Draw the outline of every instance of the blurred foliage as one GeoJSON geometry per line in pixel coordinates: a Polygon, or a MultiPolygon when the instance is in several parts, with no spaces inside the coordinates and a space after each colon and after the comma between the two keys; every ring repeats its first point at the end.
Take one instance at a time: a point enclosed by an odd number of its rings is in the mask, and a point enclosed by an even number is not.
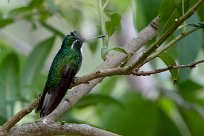
{"type": "MultiPolygon", "coordinates": [[[[177,49],[176,49],[178,53],[178,60],[180,64],[185,64],[193,62],[195,60],[198,53],[202,46],[203,42],[203,35],[201,30],[198,31],[188,36],[188,38],[186,38],[179,42],[178,43],[177,49]],[[186,48],[189,47],[194,44],[194,46],[192,47],[194,48],[186,48]],[[193,43],[197,43],[195,44],[193,43]],[[180,52],[181,51],[183,52],[180,52]],[[186,55],[187,54],[189,55],[186,55]]],[[[189,77],[191,69],[185,69],[180,71],[180,75],[179,76],[181,81],[187,80],[189,77]]],[[[199,22],[199,18],[196,13],[195,15],[190,18],[190,19],[186,21],[186,23],[199,22]]]]}
{"type": "MultiPolygon", "coordinates": [[[[106,34],[108,37],[101,47],[100,41],[94,41],[89,43],[89,52],[84,53],[84,57],[89,54],[100,57],[99,51],[104,59],[108,53],[112,50],[129,55],[120,45],[119,34],[123,33],[121,23],[129,20],[124,20],[124,17],[131,12],[136,30],[141,30],[154,18],[158,15],[160,16],[160,24],[157,37],[158,38],[168,30],[178,17],[182,16],[197,0],[131,0],[124,1],[112,0],[100,0],[96,1],[88,0],[21,0],[17,2],[13,0],[1,0],[0,3],[0,99],[0,124],[1,126],[4,122],[41,93],[46,80],[50,62],[53,57],[52,53],[58,49],[64,36],[71,31],[75,29],[81,31],[83,35],[92,36],[102,34],[106,34]],[[117,46],[112,47],[112,43],[117,46]],[[22,38],[24,36],[28,37],[22,38]]],[[[203,74],[202,66],[198,66],[198,70],[192,73],[195,69],[174,70],[170,71],[173,80],[178,80],[174,86],[170,78],[166,78],[166,75],[162,76],[157,76],[153,79],[159,84],[156,84],[158,96],[152,99],[148,97],[140,90],[131,87],[128,79],[117,76],[105,79],[99,86],[95,88],[91,94],[85,97],[70,111],[61,118],[67,122],[84,123],[90,124],[125,136],[133,136],[137,135],[142,136],[169,136],[203,136],[204,132],[203,128],[204,124],[204,97],[203,74]]],[[[187,64],[203,57],[203,48],[204,43],[203,38],[204,31],[202,29],[188,36],[159,56],[166,65],[187,64]]],[[[184,27],[180,28],[174,35],[170,37],[167,41],[173,38],[190,27],[203,27],[204,12],[204,5],[200,10],[184,23],[184,27]]],[[[28,120],[34,120],[38,118],[38,115],[34,114],[25,118],[28,120]]],[[[95,62],[87,62],[95,67],[95,62]]],[[[126,29],[132,29],[127,26],[126,29]]],[[[156,60],[157,63],[161,62],[156,60]]]]}
{"type": "MultiPolygon", "coordinates": [[[[162,52],[159,56],[160,59],[168,66],[176,66],[176,62],[174,60],[171,56],[164,52],[162,52]]],[[[174,70],[169,70],[171,74],[173,81],[176,82],[178,78],[178,69],[172,69],[174,70]]]]}

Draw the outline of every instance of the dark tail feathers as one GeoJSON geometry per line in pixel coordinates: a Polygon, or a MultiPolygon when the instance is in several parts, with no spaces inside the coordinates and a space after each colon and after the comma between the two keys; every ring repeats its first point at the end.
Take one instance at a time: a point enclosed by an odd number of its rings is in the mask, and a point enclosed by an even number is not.
{"type": "Polygon", "coordinates": [[[39,111],[40,111],[40,117],[42,117],[46,116],[52,112],[59,104],[63,98],[66,93],[67,89],[62,90],[58,90],[58,88],[52,89],[48,89],[46,86],[45,89],[41,97],[40,101],[36,110],[39,111]]]}
{"type": "Polygon", "coordinates": [[[51,88],[46,85],[42,95],[40,101],[36,110],[39,111],[40,111],[40,116],[42,117],[46,116],[52,112],[59,104],[63,98],[73,79],[76,74],[77,71],[76,70],[71,68],[66,68],[68,69],[65,69],[61,80],[58,85],[54,88],[51,88]]]}

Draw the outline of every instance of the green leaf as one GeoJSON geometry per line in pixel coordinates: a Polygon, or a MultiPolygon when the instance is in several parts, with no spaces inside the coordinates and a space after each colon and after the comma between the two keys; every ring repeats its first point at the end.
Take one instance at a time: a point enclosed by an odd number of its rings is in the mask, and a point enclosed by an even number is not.
{"type": "Polygon", "coordinates": [[[76,107],[79,108],[83,108],[89,106],[93,106],[99,104],[107,105],[114,104],[120,106],[122,106],[122,103],[119,101],[110,96],[106,95],[96,94],[90,94],[82,98],[79,102],[80,103],[77,103],[76,107]]]}
{"type": "Polygon", "coordinates": [[[8,43],[3,40],[0,39],[0,66],[1,64],[1,63],[7,55],[11,52],[12,52],[12,49],[8,43]]]}
{"type": "Polygon", "coordinates": [[[101,56],[104,61],[106,59],[106,55],[111,51],[114,50],[118,52],[122,53],[128,56],[129,55],[128,52],[126,52],[123,48],[117,47],[105,47],[101,48],[101,56]]]}
{"type": "Polygon", "coordinates": [[[67,9],[65,5],[63,9],[63,5],[61,9],[60,7],[58,10],[58,13],[67,21],[71,24],[70,25],[76,28],[78,28],[81,24],[83,21],[83,10],[82,12],[79,8],[81,7],[75,8],[71,6],[68,8],[67,9]],[[66,14],[69,13],[71,14],[66,14]]]}
{"type": "Polygon", "coordinates": [[[162,0],[161,6],[160,7],[159,14],[160,18],[159,19],[159,24],[161,25],[159,25],[157,38],[161,37],[162,35],[168,31],[175,22],[175,19],[178,19],[181,15],[181,11],[178,9],[182,8],[178,6],[181,4],[181,0],[175,1],[177,0],[162,0]]]}
{"type": "MultiPolygon", "coordinates": [[[[120,0],[122,1],[114,0],[110,0],[110,1],[106,7],[108,7],[104,9],[106,10],[110,10],[111,8],[112,11],[116,11],[116,9],[118,13],[122,14],[126,12],[130,8],[132,1],[130,0],[122,0],[124,1],[120,0]]],[[[102,2],[105,3],[105,2],[106,1],[102,2]]]]}
{"type": "Polygon", "coordinates": [[[190,24],[187,25],[198,28],[204,28],[204,23],[194,23],[190,24]]]}
{"type": "Polygon", "coordinates": [[[107,52],[108,54],[108,48],[110,47],[105,47],[101,48],[101,56],[104,61],[106,58],[107,52]]]}
{"type": "Polygon", "coordinates": [[[110,15],[110,20],[105,23],[106,29],[107,32],[109,37],[113,34],[119,25],[120,25],[121,17],[119,14],[115,13],[115,14],[110,15]]]}
{"type": "Polygon", "coordinates": [[[8,117],[13,115],[14,111],[14,105],[17,100],[18,100],[19,92],[19,66],[20,68],[19,60],[17,55],[13,53],[9,53],[4,59],[0,67],[0,72],[1,70],[0,77],[0,91],[1,95],[0,96],[0,114],[1,116],[4,112],[4,117],[8,116],[8,117]]]}
{"type": "Polygon", "coordinates": [[[200,94],[202,94],[204,86],[203,85],[191,80],[186,80],[182,82],[178,82],[176,85],[179,91],[179,93],[182,97],[184,99],[189,102],[191,102],[197,104],[201,104],[203,105],[204,103],[203,98],[200,98],[200,94]]]}
{"type": "Polygon", "coordinates": [[[179,83],[177,85],[180,91],[184,91],[188,93],[193,91],[197,91],[203,89],[204,87],[203,85],[202,87],[202,85],[195,82],[191,80],[186,80],[185,82],[179,83]]]}
{"type": "Polygon", "coordinates": [[[0,28],[5,27],[5,26],[10,24],[14,22],[13,19],[2,19],[4,20],[0,20],[0,28]]]}
{"type": "Polygon", "coordinates": [[[162,0],[159,12],[160,19],[159,20],[159,25],[157,38],[161,37],[161,35],[162,35],[170,29],[171,27],[182,14],[182,6],[184,5],[184,13],[186,13],[189,9],[190,8],[198,1],[196,0],[162,0]],[[183,5],[182,3],[183,1],[184,3],[183,5]]]}
{"type": "Polygon", "coordinates": [[[122,49],[124,48],[116,47],[114,47],[111,49],[122,53],[126,55],[130,55],[125,51],[127,50],[122,49]]]}
{"type": "Polygon", "coordinates": [[[7,120],[7,118],[6,118],[1,115],[0,116],[0,125],[2,126],[7,120]]]}
{"type": "Polygon", "coordinates": [[[204,21],[204,13],[203,15],[204,11],[204,6],[201,6],[199,10],[198,9],[198,13],[200,20],[204,21]]]}
{"type": "MultiPolygon", "coordinates": [[[[179,64],[187,64],[191,63],[195,60],[198,53],[202,46],[203,37],[202,32],[201,30],[197,30],[197,31],[191,34],[177,43],[176,45],[176,49],[178,56],[178,60],[179,64]]],[[[187,80],[189,78],[191,71],[192,70],[188,68],[186,69],[180,69],[179,76],[179,82],[181,82],[187,80]]],[[[194,14],[193,16],[186,21],[186,23],[191,24],[193,22],[199,22],[199,20],[197,14],[194,14]]]]}
{"type": "Polygon", "coordinates": [[[159,12],[159,8],[161,0],[135,0],[136,8],[136,14],[134,16],[135,27],[136,25],[138,29],[141,30],[149,24],[152,20],[153,19],[157,16],[159,12]],[[147,9],[151,9],[152,10],[147,10],[147,9]],[[152,8],[153,7],[155,8],[152,8]]]}
{"type": "Polygon", "coordinates": [[[185,136],[189,135],[187,136],[190,136],[190,132],[189,128],[186,124],[186,123],[183,118],[181,114],[178,109],[177,105],[174,102],[167,98],[163,97],[159,100],[160,107],[163,112],[168,116],[178,129],[180,131],[181,135],[185,136]]]}
{"type": "Polygon", "coordinates": [[[31,8],[29,7],[19,7],[21,8],[17,8],[10,11],[9,16],[11,17],[15,17],[20,14],[23,13],[25,13],[29,11],[31,12],[31,8]]]}
{"type": "Polygon", "coordinates": [[[0,20],[4,19],[3,18],[3,14],[1,10],[0,12],[0,20]]]}
{"type": "Polygon", "coordinates": [[[124,108],[121,108],[117,106],[113,105],[102,107],[101,108],[98,112],[101,119],[101,124],[103,124],[99,127],[103,127],[106,130],[117,133],[117,134],[125,136],[136,136],[134,135],[141,136],[151,136],[154,132],[155,136],[159,136],[155,133],[155,124],[157,124],[157,110],[156,105],[149,101],[144,100],[142,96],[139,96],[139,94],[134,92],[136,90],[125,90],[125,93],[120,97],[120,101],[122,102],[124,108]],[[148,107],[149,108],[144,108],[144,107],[148,107]]]}
{"type": "Polygon", "coordinates": [[[64,38],[64,34],[52,26],[43,21],[40,21],[41,25],[43,26],[50,31],[56,35],[61,36],[59,37],[64,38]]]}
{"type": "Polygon", "coordinates": [[[111,15],[111,21],[113,25],[119,25],[121,20],[121,16],[119,14],[115,13],[116,14],[111,15]]]}
{"type": "Polygon", "coordinates": [[[156,132],[155,136],[165,136],[163,135],[168,136],[181,136],[180,132],[179,132],[178,128],[169,116],[160,108],[159,110],[158,108],[158,112],[157,117],[158,118],[157,123],[158,124],[154,131],[155,132],[156,130],[156,132]],[[165,123],[165,128],[164,126],[165,123]]]}
{"type": "Polygon", "coordinates": [[[32,84],[34,80],[38,75],[46,60],[53,45],[55,38],[56,37],[52,37],[48,39],[45,39],[47,40],[41,42],[36,46],[28,57],[24,66],[23,69],[21,77],[21,81],[23,84],[23,85],[27,86],[32,84]]]}
{"type": "Polygon", "coordinates": [[[196,0],[182,0],[183,3],[184,1],[184,13],[185,13],[198,1],[196,0]]]}
{"type": "Polygon", "coordinates": [[[99,46],[97,46],[98,42],[98,40],[93,40],[95,41],[90,42],[88,46],[87,46],[91,52],[91,53],[95,53],[97,50],[99,46]]]}
{"type": "Polygon", "coordinates": [[[58,7],[55,3],[55,1],[54,1],[50,0],[52,1],[47,1],[47,6],[49,13],[53,14],[58,12],[58,7]]]}
{"type": "Polygon", "coordinates": [[[106,31],[108,32],[108,36],[111,36],[113,32],[114,31],[112,27],[113,27],[111,23],[111,21],[107,21],[106,23],[105,21],[106,31]]]}
{"type": "Polygon", "coordinates": [[[97,91],[101,94],[106,95],[111,95],[114,90],[114,88],[115,88],[118,81],[119,77],[115,76],[109,78],[105,78],[101,84],[101,86],[99,90],[97,91]]]}
{"type": "Polygon", "coordinates": [[[37,7],[43,4],[44,2],[44,0],[32,0],[29,5],[30,9],[31,8],[37,7]]]}
{"type": "MultiPolygon", "coordinates": [[[[174,60],[171,56],[164,52],[162,52],[159,56],[160,59],[168,66],[176,66],[176,62],[174,60]]],[[[174,81],[174,82],[177,81],[178,77],[178,69],[172,69],[174,70],[169,70],[171,74],[172,78],[174,81]]]]}
{"type": "MultiPolygon", "coordinates": [[[[191,135],[194,136],[203,136],[204,134],[203,128],[204,122],[204,120],[202,116],[199,116],[199,114],[192,110],[186,109],[184,109],[180,108],[180,112],[182,113],[183,117],[185,120],[187,125],[188,125],[191,132],[191,135]]],[[[195,105],[195,106],[199,107],[196,105],[195,105]]]]}
{"type": "Polygon", "coordinates": [[[183,10],[182,12],[183,8],[184,8],[184,13],[185,13],[198,1],[196,0],[181,0],[183,1],[179,0],[178,3],[179,4],[178,7],[179,5],[178,9],[182,10],[180,11],[182,14],[183,10]],[[184,3],[183,4],[183,2],[184,2],[184,3]],[[181,8],[180,9],[180,7],[181,7],[181,8]],[[184,7],[183,7],[183,6],[184,6],[184,7]]]}

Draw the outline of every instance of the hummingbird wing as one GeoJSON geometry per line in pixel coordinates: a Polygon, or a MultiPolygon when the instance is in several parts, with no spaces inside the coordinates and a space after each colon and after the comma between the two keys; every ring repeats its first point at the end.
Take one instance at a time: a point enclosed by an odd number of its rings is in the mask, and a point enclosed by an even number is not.
{"type": "Polygon", "coordinates": [[[66,66],[64,69],[63,74],[62,72],[62,77],[60,81],[57,86],[58,87],[52,88],[51,88],[46,85],[45,86],[44,90],[39,103],[37,109],[37,111],[40,111],[40,116],[42,117],[46,116],[52,112],[59,104],[66,93],[66,92],[70,85],[77,72],[77,71],[76,67],[70,66],[66,66]]]}

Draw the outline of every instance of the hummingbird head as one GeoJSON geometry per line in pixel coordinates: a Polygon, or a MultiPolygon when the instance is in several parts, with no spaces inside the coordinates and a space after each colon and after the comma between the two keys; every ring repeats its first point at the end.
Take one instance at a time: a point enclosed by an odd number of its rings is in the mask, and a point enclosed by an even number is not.
{"type": "Polygon", "coordinates": [[[75,31],[71,32],[70,33],[70,34],[66,36],[63,42],[62,47],[63,48],[70,47],[68,48],[79,50],[81,49],[83,43],[88,41],[96,39],[102,38],[106,37],[104,35],[95,37],[89,39],[85,39],[81,36],[79,32],[75,31]]]}
{"type": "Polygon", "coordinates": [[[72,32],[68,35],[66,36],[63,42],[62,47],[66,47],[64,48],[69,47],[72,49],[76,49],[80,50],[82,46],[83,42],[84,44],[85,39],[81,36],[79,32],[75,31],[72,32]]]}

